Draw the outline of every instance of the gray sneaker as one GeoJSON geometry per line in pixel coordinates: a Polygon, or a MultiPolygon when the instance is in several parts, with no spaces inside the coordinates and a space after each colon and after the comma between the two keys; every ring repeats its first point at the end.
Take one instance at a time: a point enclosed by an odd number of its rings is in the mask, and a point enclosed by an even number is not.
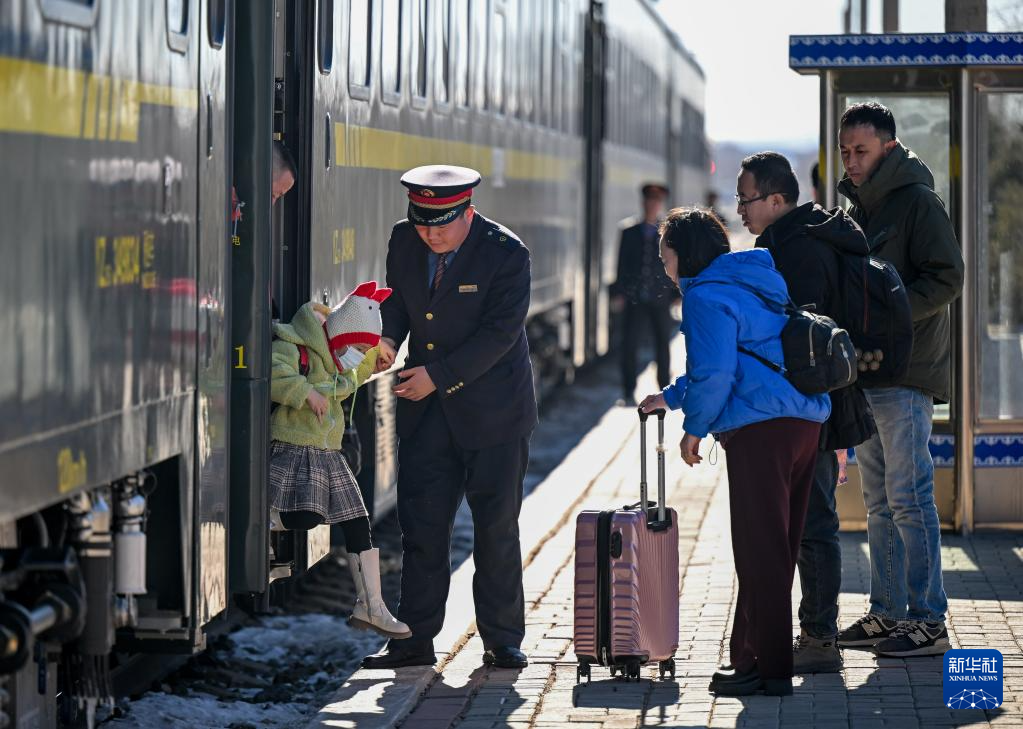
{"type": "Polygon", "coordinates": [[[809,635],[804,631],[795,639],[793,646],[793,657],[794,673],[798,675],[818,673],[836,673],[841,671],[844,667],[843,657],[839,651],[834,637],[827,639],[819,639],[809,635]]]}
{"type": "Polygon", "coordinates": [[[897,657],[906,657],[936,655],[941,655],[951,648],[945,624],[940,622],[907,621],[894,633],[875,647],[878,656],[897,657]]]}
{"type": "Polygon", "coordinates": [[[837,639],[838,646],[842,648],[872,648],[882,641],[890,637],[900,626],[902,621],[889,619],[872,613],[868,613],[847,628],[839,632],[837,639]]]}

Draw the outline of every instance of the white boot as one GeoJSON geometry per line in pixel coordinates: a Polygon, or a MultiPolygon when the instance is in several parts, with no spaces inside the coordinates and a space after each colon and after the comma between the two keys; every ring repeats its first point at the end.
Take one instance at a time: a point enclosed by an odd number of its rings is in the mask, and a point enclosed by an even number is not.
{"type": "Polygon", "coordinates": [[[407,625],[392,616],[382,598],[379,565],[379,550],[374,548],[357,554],[350,555],[349,564],[357,592],[357,600],[348,622],[353,627],[360,629],[370,629],[386,637],[394,639],[403,639],[411,636],[411,631],[407,625]]]}

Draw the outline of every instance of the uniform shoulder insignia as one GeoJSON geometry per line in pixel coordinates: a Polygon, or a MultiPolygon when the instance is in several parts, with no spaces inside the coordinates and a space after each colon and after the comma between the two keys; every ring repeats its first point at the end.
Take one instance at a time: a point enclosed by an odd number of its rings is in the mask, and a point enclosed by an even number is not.
{"type": "Polygon", "coordinates": [[[496,244],[503,249],[510,250],[522,245],[520,239],[511,231],[499,224],[491,222],[488,226],[486,232],[486,238],[496,244]]]}

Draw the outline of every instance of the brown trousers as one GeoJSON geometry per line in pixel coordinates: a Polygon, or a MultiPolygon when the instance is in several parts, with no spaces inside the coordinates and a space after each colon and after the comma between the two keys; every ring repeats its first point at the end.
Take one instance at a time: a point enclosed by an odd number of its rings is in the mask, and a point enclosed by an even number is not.
{"type": "Polygon", "coordinates": [[[818,450],[820,424],[792,418],[779,418],[743,427],[729,434],[726,444],[732,545],[739,587],[730,642],[731,664],[741,671],[749,671],[755,664],[762,678],[791,678],[793,674],[791,590],[818,450]]]}

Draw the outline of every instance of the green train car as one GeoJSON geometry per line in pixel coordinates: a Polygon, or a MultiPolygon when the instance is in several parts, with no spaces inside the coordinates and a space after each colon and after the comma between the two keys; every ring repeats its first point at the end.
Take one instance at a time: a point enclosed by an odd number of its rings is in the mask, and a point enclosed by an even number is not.
{"type": "MultiPolygon", "coordinates": [[[[618,219],[633,213],[641,180],[669,181],[679,202],[697,202],[707,185],[703,72],[645,0],[154,0],[10,0],[0,4],[0,288],[0,523],[0,724],[45,727],[84,721],[116,691],[110,671],[138,654],[189,653],[203,649],[206,629],[237,599],[260,600],[274,580],[301,573],[330,550],[330,530],[270,535],[266,495],[271,327],[275,304],[285,319],[309,299],[335,304],[360,280],[382,279],[389,228],[405,214],[399,172],[419,164],[446,162],[476,167],[485,178],[475,197],[479,209],[515,230],[532,249],[533,289],[528,327],[540,392],[607,351],[610,339],[606,287],[613,273],[618,219]],[[271,143],[278,138],[294,153],[300,171],[294,189],[273,207],[270,192],[271,143]],[[237,226],[230,219],[232,188],[244,205],[237,226]]],[[[364,448],[360,483],[375,515],[392,507],[396,469],[392,374],[384,374],[361,391],[354,411],[364,448]]]]}

